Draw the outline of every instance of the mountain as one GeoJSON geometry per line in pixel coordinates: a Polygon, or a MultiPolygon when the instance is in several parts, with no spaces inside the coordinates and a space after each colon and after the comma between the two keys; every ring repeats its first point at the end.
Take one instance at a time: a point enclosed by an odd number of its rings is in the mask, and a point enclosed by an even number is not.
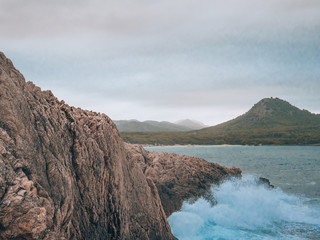
{"type": "Polygon", "coordinates": [[[197,131],[197,133],[207,133],[219,131],[226,131],[257,130],[263,130],[281,128],[281,127],[288,128],[288,127],[299,128],[313,127],[320,126],[320,114],[313,114],[306,110],[301,110],[287,102],[278,98],[264,98],[256,104],[246,113],[230,121],[211,127],[207,128],[197,131]]]}
{"type": "Polygon", "coordinates": [[[152,121],[150,120],[142,122],[135,120],[114,120],[115,123],[120,132],[169,132],[184,131],[188,131],[193,130],[195,129],[191,128],[181,125],[172,123],[165,121],[157,122],[159,121],[152,121]]]}
{"type": "Polygon", "coordinates": [[[232,120],[212,127],[202,129],[194,132],[194,134],[223,140],[227,143],[236,144],[263,144],[272,145],[295,144],[320,144],[320,114],[314,114],[306,110],[302,110],[279,98],[264,98],[256,104],[246,113],[232,120]]]}
{"type": "Polygon", "coordinates": [[[257,145],[261,144],[266,145],[291,145],[320,144],[320,115],[311,113],[306,110],[302,110],[279,98],[265,98],[257,103],[246,113],[234,119],[215,126],[193,131],[176,133],[141,133],[137,134],[129,133],[122,133],[123,138],[130,143],[151,144],[162,144],[166,145],[177,144],[222,144],[257,145]]]}
{"type": "Polygon", "coordinates": [[[208,127],[210,126],[206,125],[199,121],[187,119],[183,119],[185,120],[180,120],[174,123],[177,124],[178,124],[178,125],[186,127],[193,130],[197,130],[208,127]]]}
{"type": "Polygon", "coordinates": [[[172,234],[167,218],[173,211],[178,211],[186,199],[203,196],[209,190],[212,184],[216,184],[231,176],[239,176],[242,170],[235,168],[226,168],[202,159],[174,154],[154,153],[145,151],[141,146],[124,143],[113,121],[106,115],[73,107],[58,99],[49,91],[43,91],[31,82],[26,82],[22,75],[0,51],[0,239],[111,239],[152,239],[157,240],[166,239],[171,240],[176,239],[172,234]]]}

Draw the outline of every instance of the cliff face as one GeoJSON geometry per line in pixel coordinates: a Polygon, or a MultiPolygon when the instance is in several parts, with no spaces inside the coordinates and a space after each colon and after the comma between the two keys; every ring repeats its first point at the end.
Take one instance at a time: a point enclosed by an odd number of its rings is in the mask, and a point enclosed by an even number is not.
{"type": "Polygon", "coordinates": [[[50,91],[43,92],[32,83],[25,83],[23,76],[13,67],[12,63],[1,53],[0,58],[0,98],[0,181],[1,185],[0,194],[1,205],[0,220],[0,238],[27,238],[106,239],[132,239],[136,238],[147,239],[171,239],[172,236],[156,190],[152,181],[146,178],[136,163],[127,156],[123,143],[113,122],[105,115],[82,110],[71,107],[57,100],[50,91]]]}
{"type": "Polygon", "coordinates": [[[196,199],[202,196],[214,202],[214,198],[210,194],[210,188],[212,184],[218,184],[225,179],[231,176],[241,177],[241,170],[238,168],[227,168],[214,163],[208,162],[203,159],[187,156],[180,156],[176,154],[170,153],[149,152],[145,150],[139,145],[135,145],[127,144],[126,147],[131,155],[131,158],[136,159],[146,176],[152,179],[158,190],[162,205],[168,218],[172,213],[181,209],[183,202],[189,199],[197,200],[196,199]]]}
{"type": "MultiPolygon", "coordinates": [[[[115,125],[106,115],[74,108],[56,99],[50,91],[43,91],[30,82],[26,83],[22,75],[14,67],[10,60],[0,53],[0,239],[174,239],[162,205],[168,214],[179,209],[180,202],[190,196],[197,195],[196,187],[189,187],[195,180],[204,188],[214,181],[202,181],[206,166],[203,162],[195,162],[190,158],[173,155],[163,155],[159,156],[155,153],[149,153],[138,147],[124,144],[115,125]],[[175,176],[174,168],[178,165],[173,163],[177,158],[182,169],[181,175],[192,169],[192,181],[180,175],[175,176]],[[172,190],[163,190],[162,186],[165,186],[172,190]],[[199,167],[193,166],[200,163],[199,167]],[[175,207],[170,207],[171,202],[175,207]]],[[[219,178],[240,172],[226,169],[226,175],[216,176],[219,178]]]]}

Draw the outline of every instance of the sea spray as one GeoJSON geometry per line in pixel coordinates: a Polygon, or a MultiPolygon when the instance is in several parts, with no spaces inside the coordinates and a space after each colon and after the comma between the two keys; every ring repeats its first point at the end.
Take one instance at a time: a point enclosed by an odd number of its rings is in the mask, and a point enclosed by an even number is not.
{"type": "Polygon", "coordinates": [[[264,185],[258,184],[257,178],[248,174],[241,179],[234,179],[227,181],[219,186],[212,187],[212,192],[217,202],[214,206],[209,202],[202,198],[192,204],[185,202],[181,211],[174,213],[168,218],[174,235],[181,240],[221,239],[256,239],[260,240],[265,239],[320,239],[320,207],[317,205],[306,205],[307,199],[303,199],[293,195],[286,194],[280,189],[270,189],[264,185]]]}

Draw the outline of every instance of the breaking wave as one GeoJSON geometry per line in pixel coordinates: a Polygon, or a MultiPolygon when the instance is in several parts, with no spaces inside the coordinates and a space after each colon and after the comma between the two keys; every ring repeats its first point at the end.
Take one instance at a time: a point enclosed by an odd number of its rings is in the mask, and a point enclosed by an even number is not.
{"type": "Polygon", "coordinates": [[[185,202],[181,210],[172,214],[168,219],[174,235],[181,240],[192,240],[215,239],[224,240],[255,239],[259,240],[280,239],[320,239],[320,208],[319,204],[311,204],[312,200],[303,198],[285,193],[280,188],[272,189],[257,183],[257,178],[253,176],[249,175],[238,179],[229,180],[217,187],[212,187],[211,191],[217,203],[214,205],[209,201],[202,198],[193,203],[185,202]]]}

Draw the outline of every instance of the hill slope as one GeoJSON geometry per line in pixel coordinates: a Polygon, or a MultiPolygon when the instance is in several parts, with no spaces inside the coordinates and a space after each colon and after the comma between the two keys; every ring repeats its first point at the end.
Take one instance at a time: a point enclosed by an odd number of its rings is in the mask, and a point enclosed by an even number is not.
{"type": "Polygon", "coordinates": [[[316,144],[320,143],[320,114],[313,114],[306,110],[302,110],[281,99],[275,98],[264,98],[256,104],[246,113],[232,120],[215,126],[206,128],[199,130],[182,133],[121,133],[126,141],[131,142],[145,144],[235,144],[245,144],[256,145],[260,144],[269,145],[281,145],[316,144]]]}
{"type": "Polygon", "coordinates": [[[301,110],[287,102],[278,98],[264,98],[256,104],[246,113],[234,119],[218,125],[211,127],[199,130],[198,133],[207,133],[214,132],[219,130],[228,131],[232,130],[234,131],[247,130],[256,129],[254,130],[260,129],[264,130],[268,129],[286,127],[297,127],[302,128],[310,126],[320,126],[320,115],[313,114],[306,110],[301,110]]]}

